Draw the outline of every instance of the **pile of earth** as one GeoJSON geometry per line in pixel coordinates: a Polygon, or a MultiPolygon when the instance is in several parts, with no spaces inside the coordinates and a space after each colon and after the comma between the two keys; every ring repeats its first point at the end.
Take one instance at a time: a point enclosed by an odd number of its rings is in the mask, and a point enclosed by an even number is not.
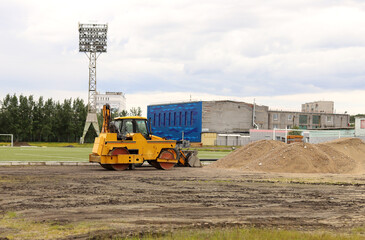
{"type": "Polygon", "coordinates": [[[282,142],[270,140],[263,140],[251,143],[238,149],[214,163],[208,166],[214,168],[229,168],[240,169],[244,171],[274,172],[297,173],[365,173],[365,142],[357,138],[345,138],[318,144],[300,143],[286,144],[282,142]]]}

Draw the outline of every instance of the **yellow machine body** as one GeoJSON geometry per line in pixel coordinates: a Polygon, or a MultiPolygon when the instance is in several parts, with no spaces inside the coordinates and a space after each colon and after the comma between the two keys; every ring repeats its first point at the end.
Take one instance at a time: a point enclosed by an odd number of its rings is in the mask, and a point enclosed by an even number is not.
{"type": "Polygon", "coordinates": [[[98,163],[107,170],[124,170],[128,168],[132,169],[138,165],[142,165],[144,161],[148,161],[148,163],[156,168],[168,170],[177,164],[181,166],[192,166],[197,167],[201,166],[200,161],[197,156],[197,151],[183,151],[177,147],[177,141],[173,140],[169,140],[156,136],[152,135],[148,127],[149,125],[146,118],[137,116],[131,117],[119,117],[111,121],[109,105],[104,105],[103,110],[103,125],[101,134],[95,139],[92,152],[89,156],[89,162],[98,163]]]}
{"type": "Polygon", "coordinates": [[[130,140],[117,140],[117,133],[101,133],[99,137],[95,138],[92,154],[90,154],[90,162],[97,162],[103,164],[139,164],[149,160],[154,161],[155,160],[159,162],[170,162],[177,163],[178,161],[177,159],[171,160],[161,159],[157,159],[162,149],[174,149],[176,145],[176,141],[172,140],[166,140],[162,138],[152,135],[151,140],[148,140],[139,133],[135,133],[132,135],[130,140]],[[124,148],[130,151],[139,152],[135,154],[130,154],[110,155],[110,152],[117,148],[124,148]]]}

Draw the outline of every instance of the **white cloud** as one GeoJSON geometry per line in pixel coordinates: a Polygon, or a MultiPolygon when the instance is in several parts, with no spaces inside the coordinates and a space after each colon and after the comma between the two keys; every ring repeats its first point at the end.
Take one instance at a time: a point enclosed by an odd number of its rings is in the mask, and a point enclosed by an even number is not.
{"type": "Polygon", "coordinates": [[[241,101],[249,103],[253,103],[254,101],[259,105],[263,105],[267,106],[272,110],[297,111],[301,111],[301,104],[309,102],[324,100],[322,101],[334,101],[336,113],[346,113],[354,115],[360,113],[365,113],[363,103],[365,100],[365,90],[352,90],[354,91],[338,92],[332,92],[307,94],[295,94],[275,96],[263,96],[241,97],[233,97],[229,95],[221,96],[223,95],[216,95],[204,93],[171,92],[170,93],[164,92],[148,92],[132,94],[126,94],[127,102],[127,108],[137,107],[141,107],[145,116],[146,114],[148,105],[157,104],[162,104],[191,101],[213,101],[224,100],[241,101]]]}
{"type": "MultiPolygon", "coordinates": [[[[63,91],[67,94],[87,91],[88,75],[88,61],[84,54],[78,53],[78,40],[77,23],[92,20],[109,23],[108,51],[99,58],[97,66],[97,82],[99,91],[124,91],[129,96],[137,96],[147,102],[138,101],[140,105],[147,105],[149,101],[145,96],[152,96],[155,100],[170,98],[174,100],[179,94],[231,98],[245,96],[252,98],[276,100],[285,106],[291,105],[283,100],[290,96],[299,96],[313,102],[324,95],[332,97],[338,107],[354,112],[341,104],[342,98],[355,91],[365,89],[364,73],[365,57],[365,5],[360,1],[318,1],[312,0],[244,1],[240,0],[218,1],[169,1],[165,0],[149,1],[145,0],[127,1],[110,0],[102,3],[98,1],[74,1],[66,0],[62,2],[31,0],[2,1],[0,11],[0,30],[7,35],[0,39],[0,44],[5,47],[0,53],[0,82],[5,83],[1,93],[26,92],[45,93],[63,91]]],[[[353,109],[361,110],[353,102],[353,109]]]]}

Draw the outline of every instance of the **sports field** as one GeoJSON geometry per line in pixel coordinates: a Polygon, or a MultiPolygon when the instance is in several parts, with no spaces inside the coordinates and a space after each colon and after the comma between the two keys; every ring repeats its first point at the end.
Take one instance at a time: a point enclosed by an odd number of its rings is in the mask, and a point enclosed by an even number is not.
{"type": "Polygon", "coordinates": [[[59,147],[0,147],[0,161],[88,161],[88,156],[91,152],[91,148],[81,148],[59,147]]]}
{"type": "MultiPolygon", "coordinates": [[[[29,147],[0,147],[0,161],[79,161],[86,162],[88,161],[88,157],[92,150],[92,148],[68,147],[39,147],[31,146],[29,147]]],[[[202,159],[218,159],[225,156],[231,152],[211,151],[199,151],[198,156],[202,159]]]]}

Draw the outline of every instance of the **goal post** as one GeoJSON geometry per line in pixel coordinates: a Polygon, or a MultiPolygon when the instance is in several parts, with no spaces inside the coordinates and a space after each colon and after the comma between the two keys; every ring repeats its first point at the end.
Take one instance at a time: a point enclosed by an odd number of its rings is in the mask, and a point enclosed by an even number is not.
{"type": "Polygon", "coordinates": [[[10,143],[10,146],[13,147],[13,134],[0,134],[0,142],[3,142],[5,138],[5,140],[5,142],[9,141],[9,140],[6,140],[6,139],[10,139],[10,143]]]}

